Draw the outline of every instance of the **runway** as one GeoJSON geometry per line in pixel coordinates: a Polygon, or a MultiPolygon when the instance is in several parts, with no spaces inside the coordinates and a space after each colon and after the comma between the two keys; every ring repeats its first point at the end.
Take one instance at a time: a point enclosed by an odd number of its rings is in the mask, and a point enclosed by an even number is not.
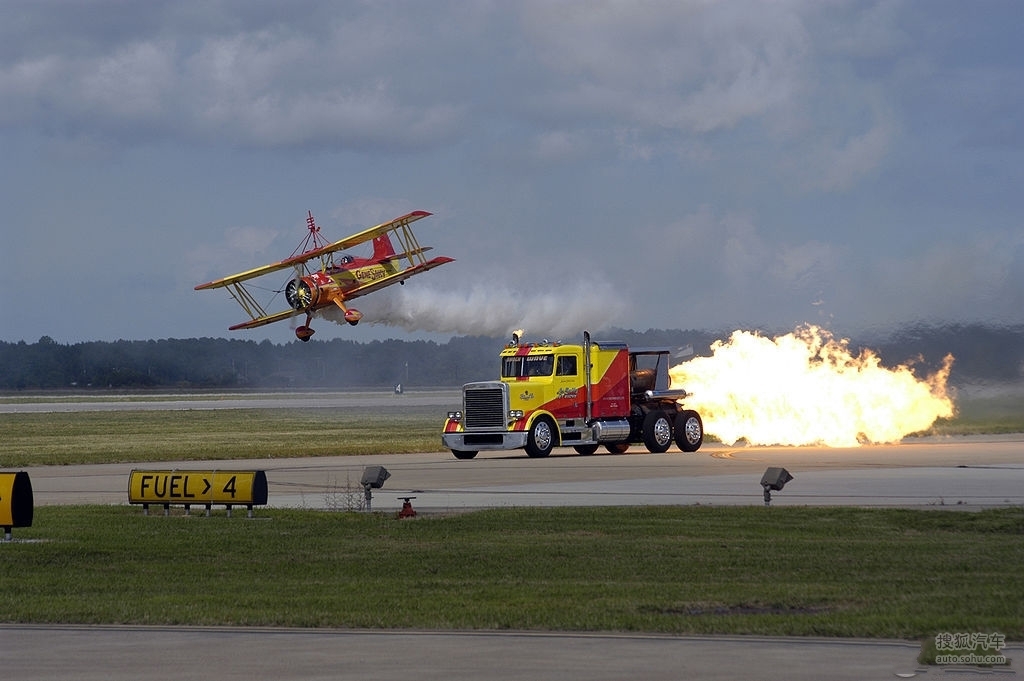
{"type": "MultiPolygon", "coordinates": [[[[923,677],[976,678],[978,672],[920,667],[915,661],[920,648],[916,642],[739,636],[721,637],[583,633],[308,630],[218,627],[43,626],[0,625],[0,654],[6,678],[33,681],[74,678],[82,681],[195,680],[248,681],[255,678],[295,681],[347,679],[407,680],[570,681],[621,681],[628,678],[649,681],[759,679],[765,681],[793,681],[827,679],[834,681],[923,677]]],[[[1012,644],[1003,651],[1016,661],[1024,650],[1012,644]]]]}
{"type": "MultiPolygon", "coordinates": [[[[428,511],[517,506],[693,504],[713,505],[764,504],[760,478],[767,467],[785,467],[795,479],[771,496],[772,505],[842,505],[972,509],[1024,504],[1024,434],[994,436],[908,438],[901,443],[841,449],[818,447],[732,447],[710,443],[691,455],[672,449],[664,454],[650,454],[637,445],[624,455],[578,456],[572,449],[556,449],[550,458],[531,460],[521,452],[486,452],[469,461],[459,461],[446,451],[417,454],[233,461],[176,462],[40,467],[29,468],[36,505],[93,503],[116,504],[127,502],[127,479],[132,468],[223,469],[254,469],[266,471],[269,485],[268,507],[349,508],[362,502],[361,474],[367,465],[384,465],[392,475],[383,488],[373,493],[373,510],[397,510],[408,496],[416,508],[428,511]]],[[[150,410],[264,409],[377,407],[403,410],[437,408],[440,420],[445,408],[459,405],[459,390],[439,389],[394,394],[388,391],[342,392],[153,394],[91,397],[82,395],[7,397],[0,401],[0,413],[150,410]]]]}
{"type": "Polygon", "coordinates": [[[816,447],[731,447],[710,443],[691,455],[673,449],[663,454],[651,454],[637,447],[622,455],[579,456],[570,449],[558,449],[547,459],[531,459],[520,452],[481,453],[476,459],[461,462],[447,452],[393,455],[228,461],[178,462],[28,467],[36,505],[73,504],[126,504],[128,479],[131,469],[264,470],[268,480],[268,506],[334,510],[357,507],[364,497],[360,481],[366,466],[382,465],[391,473],[383,488],[373,491],[372,510],[398,510],[407,496],[418,511],[431,512],[514,506],[672,505],[764,505],[760,478],[768,467],[784,467],[795,478],[771,497],[772,505],[839,505],[974,509],[1024,504],[1024,434],[997,436],[910,439],[901,444],[839,449],[816,447]]]}

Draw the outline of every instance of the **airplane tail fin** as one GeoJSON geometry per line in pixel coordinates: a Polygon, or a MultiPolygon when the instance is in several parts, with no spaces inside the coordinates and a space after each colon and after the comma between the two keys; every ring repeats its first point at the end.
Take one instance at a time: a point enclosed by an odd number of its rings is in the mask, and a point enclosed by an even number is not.
{"type": "Polygon", "coordinates": [[[396,255],[389,234],[386,233],[373,239],[373,260],[379,260],[387,259],[396,255]]]}

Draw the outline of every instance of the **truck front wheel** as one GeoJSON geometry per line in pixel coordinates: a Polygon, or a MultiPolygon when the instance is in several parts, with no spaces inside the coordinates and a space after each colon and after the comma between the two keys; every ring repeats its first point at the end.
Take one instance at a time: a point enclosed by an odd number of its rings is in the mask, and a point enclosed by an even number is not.
{"type": "Polygon", "coordinates": [[[551,421],[546,418],[542,417],[535,420],[529,431],[525,448],[528,456],[535,458],[541,458],[549,455],[554,445],[555,437],[554,427],[551,421]]]}
{"type": "Polygon", "coordinates": [[[646,415],[642,428],[644,444],[651,453],[662,453],[668,450],[673,438],[672,425],[667,415],[662,410],[653,410],[646,415]]]}
{"type": "Polygon", "coordinates": [[[451,450],[453,454],[457,459],[464,460],[473,459],[477,455],[478,451],[455,450],[451,450]]]}
{"type": "Polygon", "coordinates": [[[702,421],[698,413],[692,410],[685,410],[678,413],[675,420],[675,441],[680,450],[684,452],[696,452],[702,444],[703,438],[703,428],[702,421]]]}

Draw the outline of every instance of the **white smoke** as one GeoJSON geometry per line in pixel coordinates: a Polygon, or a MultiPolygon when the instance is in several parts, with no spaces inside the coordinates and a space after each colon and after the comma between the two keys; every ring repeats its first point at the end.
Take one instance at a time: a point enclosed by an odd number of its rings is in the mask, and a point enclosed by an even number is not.
{"type": "MultiPolygon", "coordinates": [[[[398,327],[409,331],[502,337],[519,328],[524,328],[533,336],[559,338],[576,336],[584,330],[605,328],[620,321],[628,305],[609,284],[581,281],[558,291],[525,293],[497,284],[479,285],[463,290],[438,290],[417,285],[394,287],[350,302],[350,307],[357,307],[363,314],[362,323],[398,327]]],[[[343,322],[340,314],[328,309],[323,316],[330,320],[343,322]]]]}

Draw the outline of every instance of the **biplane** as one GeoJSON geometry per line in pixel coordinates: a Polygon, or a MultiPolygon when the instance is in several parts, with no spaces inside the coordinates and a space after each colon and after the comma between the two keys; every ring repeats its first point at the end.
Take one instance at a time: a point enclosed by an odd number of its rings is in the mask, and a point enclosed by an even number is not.
{"type": "Polygon", "coordinates": [[[305,314],[305,322],[294,330],[297,338],[307,342],[314,332],[310,325],[314,313],[324,308],[338,307],[349,324],[356,325],[362,317],[362,313],[347,305],[348,301],[397,283],[404,284],[406,279],[452,261],[450,257],[440,256],[428,260],[424,255],[432,247],[421,247],[409,225],[432,214],[424,211],[416,211],[332,243],[327,243],[321,235],[310,210],[307,219],[308,233],[305,239],[287,259],[196,286],[195,291],[224,287],[252,319],[230,326],[229,330],[249,329],[305,314]],[[283,288],[273,292],[283,294],[290,309],[268,314],[246,285],[250,280],[293,268],[294,274],[283,288]],[[373,254],[370,258],[352,256],[341,252],[369,241],[373,242],[373,254]]]}

